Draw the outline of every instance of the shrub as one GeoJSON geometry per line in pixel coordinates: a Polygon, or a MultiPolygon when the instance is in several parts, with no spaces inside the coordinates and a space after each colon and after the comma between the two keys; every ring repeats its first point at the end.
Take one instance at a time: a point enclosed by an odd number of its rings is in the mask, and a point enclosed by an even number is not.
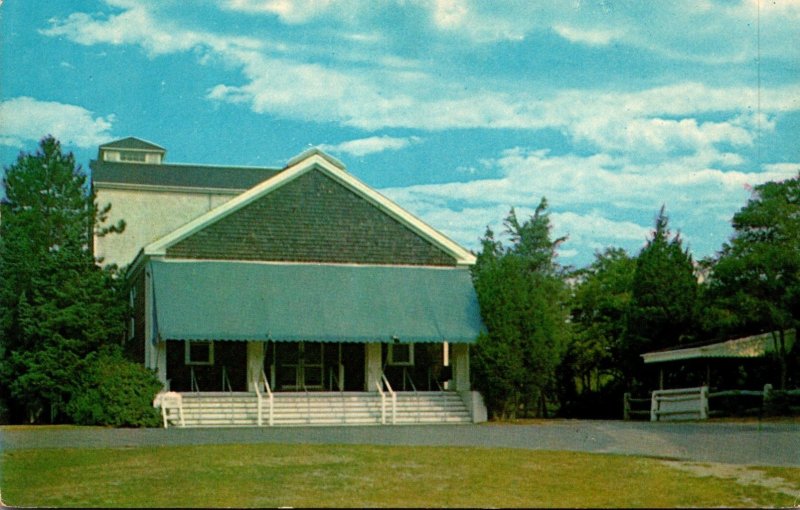
{"type": "Polygon", "coordinates": [[[116,350],[95,355],[90,359],[79,390],[71,398],[67,406],[67,413],[76,424],[89,425],[102,425],[120,427],[156,427],[160,425],[160,416],[151,403],[162,387],[154,372],[126,359],[116,350]]]}

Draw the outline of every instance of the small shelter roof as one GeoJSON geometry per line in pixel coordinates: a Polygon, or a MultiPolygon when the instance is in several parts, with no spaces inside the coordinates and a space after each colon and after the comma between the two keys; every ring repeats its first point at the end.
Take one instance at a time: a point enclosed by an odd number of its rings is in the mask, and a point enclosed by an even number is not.
{"type": "MultiPolygon", "coordinates": [[[[677,349],[664,350],[645,353],[641,355],[645,364],[695,359],[722,358],[756,358],[763,357],[768,353],[775,353],[775,343],[772,332],[761,334],[698,346],[689,346],[677,349]]],[[[795,341],[796,331],[793,329],[785,331],[786,349],[789,350],[795,341]]]]}

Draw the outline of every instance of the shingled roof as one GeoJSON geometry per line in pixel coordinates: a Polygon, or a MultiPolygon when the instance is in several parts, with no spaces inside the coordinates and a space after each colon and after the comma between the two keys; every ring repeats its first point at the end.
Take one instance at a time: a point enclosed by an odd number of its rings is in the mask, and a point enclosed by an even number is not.
{"type": "Polygon", "coordinates": [[[90,164],[94,184],[139,185],[188,188],[215,189],[246,190],[276,175],[281,170],[272,168],[180,164],[159,164],[127,163],[92,160],[90,164]]]}
{"type": "MultiPolygon", "coordinates": [[[[339,166],[336,160],[317,150],[304,153],[302,158],[293,158],[291,164],[276,175],[148,245],[143,250],[144,256],[166,256],[219,258],[220,252],[199,253],[200,247],[210,234],[225,237],[230,242],[236,241],[231,235],[244,234],[241,240],[242,251],[230,255],[241,260],[290,260],[308,262],[346,262],[439,265],[471,265],[475,263],[474,255],[393,202],[357,179],[339,166]],[[336,237],[324,240],[320,238],[336,217],[340,228],[334,229],[340,233],[349,228],[353,236],[346,238],[357,246],[359,236],[367,243],[378,243],[372,247],[358,245],[368,259],[362,260],[350,253],[343,259],[329,257],[331,252],[308,251],[309,243],[337,243],[336,237]],[[282,227],[269,220],[273,218],[294,226],[277,244],[287,246],[292,243],[297,244],[287,256],[261,250],[245,253],[245,249],[263,247],[282,227]],[[406,253],[413,237],[426,246],[406,253]],[[299,230],[315,233],[308,240],[290,233],[299,230]],[[199,245],[188,240],[203,231],[199,245]],[[256,232],[251,225],[257,225],[264,232],[256,232]],[[400,240],[403,231],[408,234],[408,239],[400,240]],[[193,246],[181,246],[184,240],[193,246]],[[384,257],[388,249],[389,259],[384,257]]],[[[335,250],[346,251],[347,247],[339,245],[335,250]]]]}
{"type": "Polygon", "coordinates": [[[140,150],[159,152],[166,152],[166,149],[151,142],[134,137],[127,137],[122,139],[113,141],[99,146],[100,149],[117,149],[140,150]]]}

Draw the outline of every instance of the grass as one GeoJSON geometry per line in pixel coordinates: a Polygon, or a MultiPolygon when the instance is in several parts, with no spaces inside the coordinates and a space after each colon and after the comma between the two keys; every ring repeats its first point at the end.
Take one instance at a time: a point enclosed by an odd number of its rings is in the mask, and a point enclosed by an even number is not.
{"type": "Polygon", "coordinates": [[[670,466],[670,462],[658,459],[615,455],[478,448],[259,444],[101,449],[49,449],[8,451],[0,456],[0,485],[4,504],[15,506],[101,507],[273,507],[283,506],[370,507],[645,507],[796,506],[800,492],[800,468],[740,468],[765,471],[789,484],[790,490],[775,491],[763,485],[742,483],[730,478],[701,475],[670,466]]]}

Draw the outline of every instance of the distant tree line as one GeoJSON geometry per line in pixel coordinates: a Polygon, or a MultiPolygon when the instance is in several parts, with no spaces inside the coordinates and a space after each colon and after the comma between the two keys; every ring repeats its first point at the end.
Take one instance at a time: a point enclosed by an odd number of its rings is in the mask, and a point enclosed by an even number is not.
{"type": "MultiPolygon", "coordinates": [[[[614,246],[596,254],[593,264],[577,270],[561,267],[556,260],[556,249],[565,238],[551,240],[547,204],[544,198],[532,217],[520,222],[513,208],[504,222],[507,246],[488,227],[472,274],[487,332],[479,337],[473,359],[475,386],[484,393],[491,413],[497,417],[544,416],[558,413],[564,416],[605,418],[620,417],[623,392],[644,393],[659,386],[655,369],[645,366],[640,355],[646,352],[767,332],[772,333],[776,353],[764,363],[738,367],[728,375],[728,384],[741,385],[770,382],[777,388],[800,385],[800,346],[790,346],[785,334],[800,323],[800,177],[755,186],[748,202],[732,217],[733,234],[715,256],[695,262],[680,236],[671,232],[665,206],[658,212],[651,238],[635,257],[614,246]]],[[[698,381],[697,367],[675,366],[668,383],[680,385],[698,381]]]]}

